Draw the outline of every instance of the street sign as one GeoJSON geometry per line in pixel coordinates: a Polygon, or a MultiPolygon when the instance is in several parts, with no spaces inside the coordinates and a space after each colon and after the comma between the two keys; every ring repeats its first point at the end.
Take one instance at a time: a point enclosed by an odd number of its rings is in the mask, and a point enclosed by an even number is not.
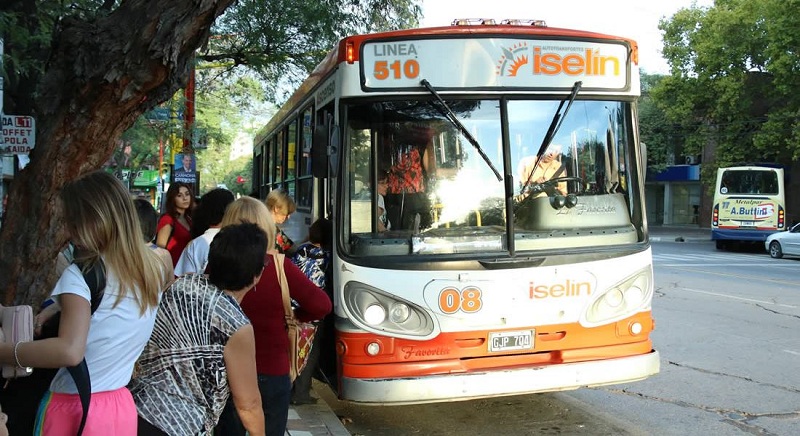
{"type": "Polygon", "coordinates": [[[8,115],[2,114],[2,135],[0,135],[0,153],[17,154],[28,154],[35,145],[35,121],[33,117],[29,116],[8,115]]]}

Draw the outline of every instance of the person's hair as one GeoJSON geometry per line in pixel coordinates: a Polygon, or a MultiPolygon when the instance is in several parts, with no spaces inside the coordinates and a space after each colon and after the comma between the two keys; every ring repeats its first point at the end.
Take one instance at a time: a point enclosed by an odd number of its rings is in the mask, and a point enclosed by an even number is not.
{"type": "Polygon", "coordinates": [[[264,203],[252,197],[241,197],[229,205],[226,210],[220,225],[221,229],[234,224],[251,223],[256,224],[266,233],[269,240],[275,241],[276,237],[276,227],[271,214],[264,203]]]}
{"type": "Polygon", "coordinates": [[[294,213],[296,210],[296,205],[293,199],[284,191],[276,188],[269,193],[265,201],[267,207],[270,212],[276,211],[277,212],[288,215],[294,213]]]}
{"type": "Polygon", "coordinates": [[[144,242],[151,242],[155,239],[156,235],[158,216],[156,211],[152,204],[147,200],[140,198],[133,200],[136,211],[140,222],[140,226],[144,242]]]}
{"type": "Polygon", "coordinates": [[[157,307],[164,272],[161,267],[161,263],[156,254],[142,243],[142,234],[138,216],[126,189],[118,179],[105,171],[94,171],[66,184],[61,191],[61,196],[66,227],[73,242],[80,248],[76,253],[76,260],[84,262],[87,268],[99,261],[102,255],[106,270],[113,271],[121,285],[120,292],[117,296],[114,306],[131,293],[139,305],[142,314],[149,308],[157,307]]]}
{"type": "Polygon", "coordinates": [[[180,191],[180,188],[184,187],[188,190],[191,200],[190,207],[184,212],[187,216],[191,214],[192,208],[194,201],[194,196],[190,185],[182,182],[173,182],[169,187],[166,194],[165,212],[174,218],[178,217],[176,202],[176,198],[180,191]]]}
{"type": "Polygon", "coordinates": [[[332,230],[332,222],[326,218],[319,218],[309,227],[309,242],[316,244],[320,244],[321,246],[326,248],[330,246],[332,242],[331,238],[332,230]]]}
{"type": "Polygon", "coordinates": [[[219,225],[224,215],[227,206],[234,201],[234,194],[229,190],[222,188],[215,188],[202,196],[197,207],[192,214],[191,237],[195,238],[201,235],[212,226],[219,225]]]}
{"type": "Polygon", "coordinates": [[[223,290],[238,291],[252,284],[264,268],[265,254],[268,247],[268,238],[264,231],[256,224],[252,223],[233,224],[222,228],[212,241],[209,249],[207,270],[209,282],[223,290]]]}

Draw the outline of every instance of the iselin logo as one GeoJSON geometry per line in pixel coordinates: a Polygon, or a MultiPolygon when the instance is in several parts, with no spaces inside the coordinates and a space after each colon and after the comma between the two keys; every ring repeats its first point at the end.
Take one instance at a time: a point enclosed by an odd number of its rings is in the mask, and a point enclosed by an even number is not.
{"type": "Polygon", "coordinates": [[[585,281],[578,281],[567,279],[562,282],[556,283],[544,283],[544,284],[529,282],[529,299],[535,299],[573,297],[590,296],[592,293],[592,283],[585,281]]]}
{"type": "Polygon", "coordinates": [[[532,75],[552,75],[585,76],[619,76],[621,72],[621,62],[618,57],[602,55],[598,49],[539,46],[528,47],[527,43],[514,44],[511,48],[501,48],[503,54],[500,59],[496,71],[498,76],[515,77],[520,73],[523,66],[531,64],[530,70],[532,75]]]}

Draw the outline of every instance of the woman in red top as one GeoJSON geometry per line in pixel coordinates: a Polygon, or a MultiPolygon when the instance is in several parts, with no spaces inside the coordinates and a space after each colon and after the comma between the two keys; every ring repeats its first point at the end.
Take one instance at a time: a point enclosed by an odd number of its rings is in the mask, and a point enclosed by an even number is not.
{"type": "MultiPolygon", "coordinates": [[[[257,292],[252,292],[243,299],[241,307],[250,320],[254,329],[256,342],[256,366],[267,428],[266,435],[281,436],[285,434],[292,387],[289,374],[289,342],[285,322],[281,291],[273,258],[267,254],[268,263],[260,280],[256,286],[257,292]]],[[[284,257],[283,265],[290,291],[291,298],[299,304],[294,313],[300,321],[313,321],[321,319],[331,312],[332,304],[327,294],[313,283],[289,258],[284,257]]]]}
{"type": "MultiPolygon", "coordinates": [[[[241,302],[241,308],[250,320],[254,330],[256,346],[256,366],[266,425],[266,436],[285,436],[292,385],[289,373],[289,342],[285,320],[282,294],[272,254],[276,250],[269,250],[265,256],[265,268],[260,280],[241,302]]],[[[288,258],[284,258],[283,266],[292,298],[300,306],[295,309],[295,316],[301,321],[313,321],[323,319],[332,309],[332,303],[326,292],[317,286],[288,258]]],[[[221,223],[222,228],[234,223],[249,222],[257,224],[265,231],[269,240],[275,241],[276,226],[265,203],[249,197],[242,197],[229,205],[221,223]]],[[[237,415],[229,403],[219,422],[216,433],[227,436],[244,436],[244,428],[239,425],[237,415]]]]}
{"type": "Polygon", "coordinates": [[[191,239],[191,220],[190,213],[194,203],[194,199],[190,185],[180,182],[174,182],[170,186],[166,194],[167,199],[165,207],[166,211],[159,220],[157,230],[156,244],[160,247],[167,249],[170,253],[173,263],[173,267],[176,265],[184,249],[191,239]]]}

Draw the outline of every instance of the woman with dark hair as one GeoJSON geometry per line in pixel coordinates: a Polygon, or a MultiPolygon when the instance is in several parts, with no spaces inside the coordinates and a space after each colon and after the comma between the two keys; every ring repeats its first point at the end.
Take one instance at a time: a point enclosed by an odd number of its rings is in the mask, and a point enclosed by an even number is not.
{"type": "Polygon", "coordinates": [[[240,421],[251,436],[263,436],[265,420],[256,375],[255,343],[253,326],[240,308],[241,301],[259,280],[264,269],[264,253],[272,241],[257,224],[245,223],[225,227],[213,238],[208,255],[208,274],[185,274],[172,284],[160,303],[153,332],[138,362],[136,378],[129,384],[139,414],[138,435],[186,435],[211,434],[230,396],[240,421]]]}
{"type": "Polygon", "coordinates": [[[234,196],[231,191],[221,188],[216,188],[203,195],[198,206],[193,214],[191,234],[193,238],[184,249],[175,267],[175,275],[179,276],[189,273],[204,273],[207,262],[208,252],[211,242],[220,229],[220,225],[226,209],[234,200],[234,196]]]}
{"type": "Polygon", "coordinates": [[[167,249],[171,254],[173,266],[176,265],[184,249],[191,239],[191,212],[193,207],[194,199],[191,188],[188,184],[180,182],[174,182],[170,186],[166,194],[165,212],[158,221],[156,244],[160,247],[167,249]]]}
{"type": "Polygon", "coordinates": [[[158,215],[153,206],[148,200],[142,199],[135,199],[133,202],[138,215],[142,232],[143,240],[147,246],[155,252],[164,265],[165,269],[168,273],[166,279],[171,280],[174,275],[174,270],[170,253],[166,249],[159,247],[153,242],[155,238],[158,219],[158,215]]]}

